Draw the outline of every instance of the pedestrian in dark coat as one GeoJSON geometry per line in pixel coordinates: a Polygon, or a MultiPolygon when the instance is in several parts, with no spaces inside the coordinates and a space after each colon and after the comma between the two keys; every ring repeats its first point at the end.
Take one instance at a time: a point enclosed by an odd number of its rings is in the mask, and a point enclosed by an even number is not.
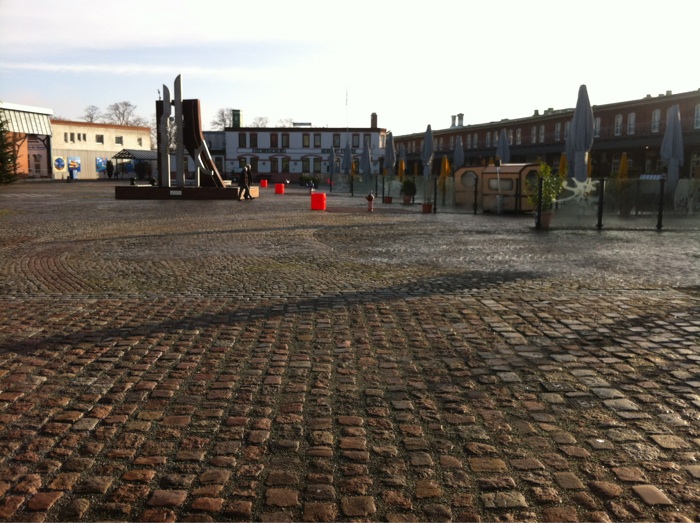
{"type": "Polygon", "coordinates": [[[239,179],[239,189],[238,200],[240,200],[242,196],[246,199],[249,200],[255,199],[250,195],[250,185],[252,182],[252,170],[250,165],[246,165],[243,170],[239,179]]]}

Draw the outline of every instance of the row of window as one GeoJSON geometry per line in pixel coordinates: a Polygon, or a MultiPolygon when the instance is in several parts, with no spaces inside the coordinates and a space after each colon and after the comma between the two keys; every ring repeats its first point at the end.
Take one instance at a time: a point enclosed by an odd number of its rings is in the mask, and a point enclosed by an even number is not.
{"type": "MultiPolygon", "coordinates": [[[[77,142],[87,142],[87,137],[86,133],[64,132],[64,142],[69,143],[67,142],[75,143],[77,138],[77,142]]],[[[105,138],[103,134],[95,134],[95,142],[98,144],[105,144],[105,138]]],[[[124,136],[115,136],[114,140],[114,144],[124,146],[124,136]]],[[[137,142],[138,146],[143,146],[143,138],[137,136],[137,142]]]]}
{"type": "MultiPolygon", "coordinates": [[[[269,162],[270,166],[269,172],[265,169],[265,172],[276,173],[281,173],[290,172],[290,158],[286,157],[277,157],[261,160],[256,157],[249,158],[239,158],[238,163],[238,169],[242,169],[248,164],[250,164],[253,172],[259,172],[260,162],[269,162]]],[[[322,172],[322,163],[327,163],[327,159],[310,157],[301,159],[302,172],[318,174],[322,172]]],[[[215,161],[218,168],[222,170],[222,159],[218,157],[215,161]]],[[[354,159],[355,166],[357,167],[358,160],[354,159]]],[[[383,159],[380,159],[380,165],[383,165],[383,159]]],[[[328,167],[326,167],[325,172],[328,172],[328,167]]]]}
{"type": "MultiPolygon", "coordinates": [[[[290,133],[264,133],[269,134],[270,142],[269,148],[290,148],[290,133]]],[[[247,133],[243,132],[238,134],[238,148],[258,148],[258,133],[254,132],[247,133]]],[[[313,148],[321,148],[321,133],[302,133],[302,148],[310,148],[313,140],[313,148]]],[[[353,133],[351,136],[351,144],[352,148],[360,148],[360,133],[353,133]]],[[[341,133],[333,133],[333,148],[341,148],[341,133]]],[[[371,140],[371,134],[363,134],[363,144],[367,141],[371,140]]],[[[379,148],[383,147],[382,143],[379,148]]]]}
{"type": "MultiPolygon", "coordinates": [[[[618,114],[614,116],[613,136],[622,136],[624,128],[626,135],[631,136],[635,135],[637,128],[636,112],[629,112],[625,123],[624,114],[618,114]]],[[[545,124],[533,125],[530,129],[530,144],[545,143],[545,124]]],[[[566,122],[562,127],[562,122],[556,122],[554,128],[554,142],[565,141],[569,133],[570,122],[566,122]]],[[[509,144],[521,145],[523,141],[523,128],[506,130],[509,144]]],[[[661,128],[661,109],[652,110],[650,129],[650,133],[659,133],[661,128]]],[[[464,148],[469,149],[479,148],[479,133],[469,133],[464,136],[464,148]]],[[[484,135],[485,140],[484,147],[494,147],[498,144],[499,131],[487,131],[484,135]]],[[[421,140],[413,140],[408,143],[408,153],[414,153],[419,152],[421,145],[421,140]]],[[[601,137],[601,117],[594,117],[594,137],[601,137]]],[[[446,150],[445,137],[436,137],[434,146],[438,150],[446,150]]],[[[694,129],[700,129],[700,105],[696,105],[694,119],[694,129]]],[[[455,136],[451,135],[449,139],[449,149],[454,149],[455,136]]]]}

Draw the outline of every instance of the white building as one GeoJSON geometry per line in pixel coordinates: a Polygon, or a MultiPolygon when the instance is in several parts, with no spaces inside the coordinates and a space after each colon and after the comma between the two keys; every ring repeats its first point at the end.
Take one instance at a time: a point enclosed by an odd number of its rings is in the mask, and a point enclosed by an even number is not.
{"type": "Polygon", "coordinates": [[[66,179],[70,169],[79,169],[75,176],[79,179],[96,179],[105,176],[106,162],[123,149],[146,151],[151,151],[151,131],[149,127],[133,126],[126,126],[102,123],[94,123],[51,119],[51,125],[53,134],[52,147],[53,179],[66,179]]]}
{"type": "Polygon", "coordinates": [[[250,163],[256,180],[266,178],[275,181],[291,180],[296,181],[302,174],[313,175],[326,175],[330,172],[328,162],[331,148],[335,148],[335,156],[339,166],[342,159],[347,140],[350,140],[356,171],[366,141],[370,144],[372,165],[372,172],[378,174],[383,169],[384,153],[387,130],[377,126],[377,114],[372,113],[370,127],[364,128],[330,127],[318,128],[307,126],[281,127],[250,127],[228,128],[224,131],[205,131],[204,135],[212,157],[224,179],[240,172],[243,166],[250,163]]]}

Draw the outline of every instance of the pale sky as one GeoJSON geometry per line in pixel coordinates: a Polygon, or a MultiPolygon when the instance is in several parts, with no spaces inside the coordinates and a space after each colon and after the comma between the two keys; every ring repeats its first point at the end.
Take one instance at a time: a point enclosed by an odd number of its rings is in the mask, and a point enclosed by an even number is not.
{"type": "Polygon", "coordinates": [[[697,59],[700,3],[683,0],[643,3],[634,0],[590,0],[586,2],[559,0],[433,0],[425,3],[390,0],[293,0],[242,2],[238,0],[121,0],[117,2],[90,0],[0,0],[0,101],[52,109],[56,115],[79,121],[90,104],[103,109],[115,102],[128,101],[137,106],[137,113],[150,122],[163,83],[171,88],[178,73],[183,77],[183,98],[199,98],[203,112],[202,123],[206,130],[219,108],[241,109],[245,126],[258,117],[268,117],[270,127],[286,118],[320,127],[369,127],[371,112],[377,112],[379,126],[400,135],[450,127],[451,116],[463,112],[465,125],[531,116],[535,110],[574,108],[580,84],[586,84],[592,105],[633,100],[670,91],[677,93],[700,89],[697,59]]]}

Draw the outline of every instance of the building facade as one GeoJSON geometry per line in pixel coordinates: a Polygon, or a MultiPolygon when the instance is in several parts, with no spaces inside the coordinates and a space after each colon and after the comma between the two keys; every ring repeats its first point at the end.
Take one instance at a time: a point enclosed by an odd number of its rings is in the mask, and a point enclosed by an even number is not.
{"type": "Polygon", "coordinates": [[[51,139],[52,131],[50,118],[54,111],[48,109],[0,102],[0,117],[6,122],[6,126],[9,136],[9,141],[13,146],[17,160],[15,174],[20,177],[35,178],[51,178],[51,139]]]}
{"type": "MultiPolygon", "coordinates": [[[[660,158],[660,148],[666,125],[666,112],[672,106],[678,104],[680,108],[685,154],[681,178],[693,177],[700,178],[700,90],[677,94],[667,93],[656,96],[648,95],[641,99],[597,106],[593,105],[594,125],[594,140],[590,155],[593,177],[606,177],[618,172],[622,152],[627,154],[630,177],[663,172],[664,168],[660,158]]],[[[510,146],[511,163],[525,163],[543,161],[558,169],[574,110],[570,109],[557,110],[549,108],[541,113],[537,110],[531,117],[479,124],[463,125],[463,115],[453,116],[450,127],[433,131],[435,159],[446,156],[452,161],[457,136],[462,138],[466,166],[485,165],[495,157],[498,138],[502,128],[506,130],[510,146]]],[[[409,172],[422,172],[420,153],[423,141],[423,132],[394,137],[396,147],[405,146],[409,172]]],[[[440,161],[433,161],[433,169],[439,169],[440,161]]]]}
{"type": "Polygon", "coordinates": [[[53,119],[51,123],[53,132],[52,155],[53,179],[64,179],[68,177],[70,171],[74,170],[76,179],[97,179],[105,176],[107,162],[118,153],[124,149],[150,151],[151,147],[151,131],[149,127],[133,126],[126,126],[102,123],[94,123],[53,119]]]}
{"type": "Polygon", "coordinates": [[[386,137],[386,129],[377,127],[377,114],[373,112],[369,128],[317,128],[310,125],[287,127],[251,127],[227,128],[223,131],[205,131],[204,134],[210,153],[222,176],[229,177],[236,176],[246,164],[251,165],[255,180],[265,178],[273,181],[296,180],[303,175],[327,176],[330,172],[329,159],[331,149],[333,147],[337,163],[336,168],[337,173],[347,141],[350,141],[356,173],[359,160],[367,142],[369,146],[373,173],[379,173],[383,166],[386,137]]]}

